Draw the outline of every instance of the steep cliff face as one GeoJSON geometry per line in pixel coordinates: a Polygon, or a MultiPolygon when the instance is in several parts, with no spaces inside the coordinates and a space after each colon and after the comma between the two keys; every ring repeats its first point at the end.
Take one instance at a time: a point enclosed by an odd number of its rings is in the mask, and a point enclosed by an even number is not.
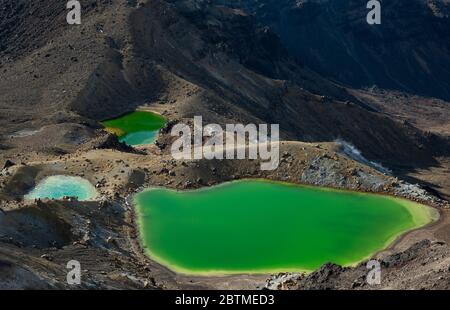
{"type": "Polygon", "coordinates": [[[254,15],[264,24],[270,25],[290,51],[312,69],[323,75],[354,87],[377,86],[383,88],[400,90],[418,94],[450,99],[450,35],[449,0],[416,0],[384,1],[381,5],[381,25],[370,25],[365,21],[368,11],[366,0],[333,1],[329,0],[284,0],[276,1],[248,0],[237,1],[217,0],[222,4],[241,8],[254,15]]]}

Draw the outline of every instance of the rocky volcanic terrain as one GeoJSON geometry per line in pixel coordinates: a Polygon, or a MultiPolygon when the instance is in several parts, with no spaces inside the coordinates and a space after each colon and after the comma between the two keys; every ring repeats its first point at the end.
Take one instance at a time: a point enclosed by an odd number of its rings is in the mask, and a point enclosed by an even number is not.
{"type": "Polygon", "coordinates": [[[312,69],[327,77],[353,87],[370,87],[375,85],[382,88],[398,90],[440,98],[448,100],[450,96],[449,87],[450,57],[449,8],[447,0],[385,1],[382,5],[381,24],[376,26],[367,24],[366,17],[369,10],[365,9],[368,1],[362,0],[337,1],[331,0],[231,0],[213,0],[216,2],[247,10],[263,23],[271,26],[291,53],[312,69]]]}
{"type": "Polygon", "coordinates": [[[0,288],[70,288],[66,282],[67,262],[73,259],[80,261],[83,269],[82,288],[190,288],[317,289],[450,288],[450,228],[448,202],[450,195],[450,153],[449,50],[448,1],[397,1],[387,5],[380,28],[367,28],[365,1],[212,1],[190,0],[168,1],[82,0],[82,25],[67,25],[65,3],[58,0],[0,0],[0,164],[0,267],[0,288]],[[389,194],[416,200],[438,208],[442,219],[433,225],[408,233],[387,250],[376,255],[382,263],[385,282],[375,287],[364,284],[365,264],[351,269],[328,264],[310,275],[291,274],[214,277],[194,277],[177,274],[152,261],[143,254],[129,196],[144,186],[160,186],[181,189],[198,188],[236,179],[261,178],[389,194]],[[190,122],[195,115],[202,115],[205,123],[279,123],[281,130],[281,164],[275,172],[260,172],[258,161],[175,161],[170,154],[170,128],[178,122],[190,122]],[[117,138],[105,132],[99,122],[134,110],[138,107],[160,113],[170,120],[155,144],[134,149],[118,142],[117,138]],[[42,179],[55,174],[82,176],[96,186],[102,197],[99,202],[55,201],[24,202],[23,195],[42,179]]]}

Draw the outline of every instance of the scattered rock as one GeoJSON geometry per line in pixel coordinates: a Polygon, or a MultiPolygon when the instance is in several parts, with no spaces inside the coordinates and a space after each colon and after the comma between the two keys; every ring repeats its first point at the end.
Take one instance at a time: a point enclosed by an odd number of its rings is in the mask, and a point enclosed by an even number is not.
{"type": "Polygon", "coordinates": [[[6,169],[10,167],[15,166],[15,163],[8,159],[9,160],[6,160],[3,166],[2,170],[6,169]]]}
{"type": "Polygon", "coordinates": [[[41,254],[41,258],[45,259],[49,261],[53,261],[53,257],[51,255],[47,254],[43,254],[42,256],[41,254]]]}

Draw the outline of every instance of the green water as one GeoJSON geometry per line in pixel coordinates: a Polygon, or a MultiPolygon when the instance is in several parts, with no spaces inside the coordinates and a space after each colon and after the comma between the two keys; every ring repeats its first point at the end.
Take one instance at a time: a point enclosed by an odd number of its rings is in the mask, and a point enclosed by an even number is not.
{"type": "Polygon", "coordinates": [[[159,131],[165,124],[165,119],[161,116],[152,112],[140,111],[136,111],[118,118],[102,122],[108,131],[118,135],[120,141],[132,146],[150,144],[155,142],[159,131]]]}
{"type": "Polygon", "coordinates": [[[79,201],[91,200],[95,198],[98,194],[95,188],[88,180],[78,177],[59,175],[56,176],[51,176],[43,180],[25,196],[24,199],[28,200],[39,199],[61,199],[65,197],[77,197],[79,201]]]}
{"type": "Polygon", "coordinates": [[[164,189],[150,189],[137,194],[135,198],[142,241],[150,257],[178,272],[194,274],[262,273],[288,271],[312,271],[328,261],[343,265],[354,264],[385,248],[401,233],[424,225],[436,218],[435,210],[418,204],[385,196],[308,187],[256,180],[249,180],[229,183],[201,190],[181,192],[164,189]]]}

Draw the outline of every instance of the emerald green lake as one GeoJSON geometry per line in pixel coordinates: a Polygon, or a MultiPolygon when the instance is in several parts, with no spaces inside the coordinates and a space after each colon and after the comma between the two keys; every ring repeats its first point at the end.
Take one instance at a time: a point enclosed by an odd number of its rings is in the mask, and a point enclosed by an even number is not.
{"type": "Polygon", "coordinates": [[[150,144],[155,142],[159,131],[166,123],[165,119],[161,116],[155,113],[144,111],[136,111],[118,118],[102,122],[108,131],[117,135],[120,141],[132,146],[150,144]]]}
{"type": "Polygon", "coordinates": [[[259,180],[246,180],[223,184],[205,189],[181,192],[158,188],[146,190],[136,195],[134,201],[137,211],[141,238],[148,255],[155,260],[177,272],[192,274],[214,274],[263,273],[289,271],[313,271],[329,261],[346,266],[356,263],[387,247],[397,237],[406,231],[426,225],[438,217],[437,210],[408,201],[385,196],[300,186],[259,180]]]}

